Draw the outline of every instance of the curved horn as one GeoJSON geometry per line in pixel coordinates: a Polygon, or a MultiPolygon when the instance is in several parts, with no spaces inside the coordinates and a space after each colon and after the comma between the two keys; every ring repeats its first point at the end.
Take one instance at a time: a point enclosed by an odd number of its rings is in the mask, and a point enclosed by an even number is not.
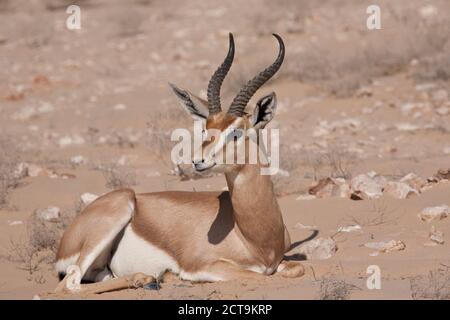
{"type": "Polygon", "coordinates": [[[207,95],[209,114],[212,115],[219,113],[221,111],[220,96],[220,91],[222,83],[230,68],[232,64],[234,58],[234,54],[235,48],[233,35],[229,32],[229,50],[227,56],[223,62],[215,72],[211,78],[209,82],[207,91],[207,95]]]}
{"type": "Polygon", "coordinates": [[[265,83],[278,71],[281,66],[284,59],[285,51],[285,47],[283,41],[279,35],[273,34],[274,37],[278,40],[279,46],[279,52],[278,56],[272,65],[271,65],[264,70],[247,83],[240,91],[234,99],[228,111],[228,113],[238,116],[242,116],[245,114],[244,110],[251,98],[260,87],[265,83]]]}

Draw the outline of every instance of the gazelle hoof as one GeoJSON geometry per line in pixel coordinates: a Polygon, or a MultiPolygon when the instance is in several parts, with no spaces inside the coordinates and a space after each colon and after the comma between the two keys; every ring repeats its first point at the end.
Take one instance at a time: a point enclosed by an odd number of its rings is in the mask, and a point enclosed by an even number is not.
{"type": "Polygon", "coordinates": [[[69,291],[79,291],[81,288],[81,284],[80,286],[81,280],[81,269],[76,265],[72,265],[67,268],[67,276],[65,286],[69,291]]]}

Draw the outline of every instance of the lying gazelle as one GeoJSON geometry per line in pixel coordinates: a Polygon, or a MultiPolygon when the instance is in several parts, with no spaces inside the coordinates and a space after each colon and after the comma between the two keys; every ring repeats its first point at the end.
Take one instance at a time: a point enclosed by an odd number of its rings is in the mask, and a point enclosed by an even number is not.
{"type": "MultiPolygon", "coordinates": [[[[220,87],[232,64],[234,56],[234,39],[230,33],[228,55],[208,83],[207,102],[171,84],[174,93],[195,119],[201,119],[205,122],[206,134],[200,153],[201,157],[192,159],[196,171],[213,170],[224,172],[229,192],[163,192],[138,194],[128,189],[114,191],[102,196],[89,205],[66,230],[62,238],[57,256],[56,268],[62,280],[58,288],[77,290],[82,288],[80,284],[82,280],[98,282],[115,278],[126,277],[139,273],[158,279],[167,271],[177,274],[184,280],[197,281],[221,281],[246,277],[258,277],[275,273],[290,277],[298,277],[304,275],[304,268],[299,262],[283,261],[284,254],[290,247],[290,238],[283,221],[270,176],[260,174],[261,162],[254,164],[216,164],[215,159],[224,155],[227,142],[208,139],[207,129],[232,130],[261,130],[272,119],[276,110],[276,97],[274,92],[259,100],[252,115],[244,111],[247,104],[256,91],[278,71],[284,59],[285,50],[282,38],[274,34],[279,43],[279,53],[275,62],[247,83],[234,99],[227,112],[222,111],[220,101],[220,87]]],[[[115,279],[109,282],[119,282],[115,279]]]]}

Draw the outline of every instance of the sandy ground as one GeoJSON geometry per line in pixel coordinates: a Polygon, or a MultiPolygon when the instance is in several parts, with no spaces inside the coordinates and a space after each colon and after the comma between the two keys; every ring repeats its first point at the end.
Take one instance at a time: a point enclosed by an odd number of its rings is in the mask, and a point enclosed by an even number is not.
{"type": "MultiPolygon", "coordinates": [[[[40,292],[52,290],[58,282],[51,261],[42,261],[32,272],[14,257],[11,242],[27,241],[27,223],[35,210],[58,206],[62,215],[74,214],[83,193],[102,194],[111,190],[100,167],[118,162],[119,171],[137,192],[168,190],[223,190],[226,181],[221,175],[185,181],[170,173],[173,167],[169,160],[171,145],[167,133],[178,127],[191,127],[190,119],[179,107],[167,85],[169,81],[203,95],[209,77],[226,51],[228,31],[235,33],[237,50],[235,63],[224,85],[224,106],[243,81],[270,62],[276,53],[275,43],[269,32],[258,34],[260,2],[210,1],[168,2],[136,1],[130,6],[118,1],[82,1],[82,30],[68,31],[64,26],[67,15],[63,9],[51,7],[59,1],[16,1],[0,10],[0,131],[7,156],[17,155],[17,163],[26,162],[48,171],[21,178],[17,186],[8,191],[7,204],[0,208],[0,299],[29,299],[40,292]],[[73,164],[71,157],[82,155],[87,163],[73,164]]],[[[288,179],[277,177],[277,187],[281,189],[279,200],[285,222],[293,242],[302,242],[286,255],[295,256],[314,232],[305,226],[313,226],[318,232],[314,238],[332,237],[338,249],[330,258],[305,260],[306,275],[298,279],[287,279],[272,275],[263,281],[235,281],[223,283],[193,284],[169,278],[158,291],[127,290],[90,297],[100,299],[318,299],[328,279],[339,279],[352,286],[348,299],[412,299],[411,279],[439,269],[449,274],[450,256],[448,236],[450,232],[450,217],[429,223],[420,220],[417,215],[426,207],[450,204],[450,183],[444,180],[408,199],[397,199],[384,193],[380,199],[356,201],[346,198],[326,196],[309,200],[298,200],[314,184],[314,171],[321,177],[329,176],[332,169],[326,166],[315,167],[306,155],[342,148],[349,152],[340,160],[351,177],[372,171],[391,180],[397,180],[411,172],[425,179],[450,166],[450,114],[444,112],[448,102],[448,83],[415,80],[408,69],[376,78],[361,91],[346,97],[331,96],[319,86],[282,76],[293,66],[288,57],[279,77],[262,88],[257,97],[274,90],[279,98],[278,114],[270,126],[281,129],[281,168],[290,174],[288,179]],[[407,246],[402,250],[375,255],[364,243],[400,240],[407,246]],[[381,290],[370,290],[366,287],[367,267],[376,264],[381,270],[381,290]],[[444,244],[427,246],[431,225],[444,234],[444,244]],[[351,232],[337,232],[339,228],[359,223],[361,229],[351,232]],[[382,215],[382,219],[375,223],[367,222],[382,215]]],[[[286,31],[284,25],[277,24],[272,28],[284,36],[288,52],[302,47],[302,41],[310,36],[307,29],[299,33],[286,31]]],[[[318,17],[315,24],[325,23],[318,17]]]]}

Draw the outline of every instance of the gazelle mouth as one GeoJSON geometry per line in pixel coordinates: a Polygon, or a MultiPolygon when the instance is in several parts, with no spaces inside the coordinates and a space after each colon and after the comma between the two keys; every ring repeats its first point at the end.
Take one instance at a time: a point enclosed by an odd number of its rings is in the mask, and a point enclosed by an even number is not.
{"type": "Polygon", "coordinates": [[[217,164],[214,162],[210,162],[212,163],[200,163],[193,165],[195,170],[198,172],[202,172],[207,170],[215,166],[217,164]]]}

